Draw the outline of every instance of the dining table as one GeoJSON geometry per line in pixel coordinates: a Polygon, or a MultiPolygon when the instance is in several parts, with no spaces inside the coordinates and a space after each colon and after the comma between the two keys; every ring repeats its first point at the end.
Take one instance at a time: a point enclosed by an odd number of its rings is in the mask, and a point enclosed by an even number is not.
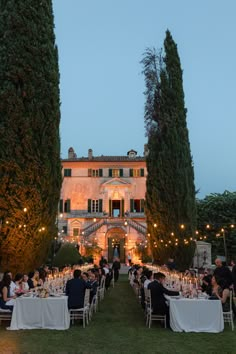
{"type": "Polygon", "coordinates": [[[68,297],[63,295],[56,295],[43,298],[32,295],[28,296],[23,296],[16,298],[15,304],[13,310],[11,322],[9,330],[32,329],[46,329],[65,330],[70,327],[70,317],[68,309],[68,305],[67,301],[68,297]]]}
{"type": "Polygon", "coordinates": [[[167,300],[169,304],[170,318],[170,325],[171,329],[175,332],[199,332],[216,333],[224,331],[224,323],[222,305],[220,300],[211,300],[204,298],[194,298],[174,297],[168,296],[167,300]]]}

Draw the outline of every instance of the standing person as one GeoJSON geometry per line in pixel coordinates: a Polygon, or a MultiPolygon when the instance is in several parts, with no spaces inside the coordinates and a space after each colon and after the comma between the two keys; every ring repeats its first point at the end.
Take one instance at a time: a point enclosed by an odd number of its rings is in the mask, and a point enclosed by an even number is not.
{"type": "Polygon", "coordinates": [[[112,269],[114,273],[114,281],[117,282],[119,277],[119,271],[121,267],[120,262],[118,258],[115,258],[113,264],[112,269]]]}
{"type": "Polygon", "coordinates": [[[102,268],[107,264],[107,260],[102,256],[99,262],[99,266],[102,268]]]}
{"type": "Polygon", "coordinates": [[[130,267],[131,266],[132,260],[130,253],[129,252],[127,257],[128,261],[130,267]]]}

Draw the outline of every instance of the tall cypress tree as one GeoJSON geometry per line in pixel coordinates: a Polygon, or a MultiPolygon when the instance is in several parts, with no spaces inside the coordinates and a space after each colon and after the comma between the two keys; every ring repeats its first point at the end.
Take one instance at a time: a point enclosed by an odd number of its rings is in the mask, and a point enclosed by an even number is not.
{"type": "Polygon", "coordinates": [[[55,41],[52,4],[51,0],[26,0],[22,1],[12,0],[0,0],[0,182],[0,261],[2,269],[7,268],[13,271],[28,271],[41,264],[45,260],[52,238],[57,234],[56,219],[61,183],[60,144],[59,131],[60,113],[58,55],[55,41]]]}
{"type": "Polygon", "coordinates": [[[148,172],[146,198],[146,210],[148,229],[151,239],[151,245],[154,258],[158,259],[163,263],[170,257],[175,257],[177,263],[181,268],[188,267],[191,263],[195,246],[191,240],[196,229],[196,213],[195,198],[194,175],[187,127],[181,66],[176,44],[173,40],[171,34],[167,30],[164,45],[164,55],[158,54],[153,50],[148,50],[143,60],[146,89],[146,98],[145,115],[149,154],[147,158],[147,168],[148,172]]]}

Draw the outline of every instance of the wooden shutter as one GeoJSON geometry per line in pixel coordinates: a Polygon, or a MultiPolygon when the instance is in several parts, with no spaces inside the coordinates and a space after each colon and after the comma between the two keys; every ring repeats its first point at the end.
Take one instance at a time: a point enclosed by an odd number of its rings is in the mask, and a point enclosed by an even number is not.
{"type": "Polygon", "coordinates": [[[142,167],[140,170],[140,176],[143,177],[144,177],[144,169],[142,167]]]}
{"type": "Polygon", "coordinates": [[[123,177],[123,169],[120,169],[119,172],[119,176],[122,177],[123,177]]]}
{"type": "Polygon", "coordinates": [[[121,216],[124,217],[124,199],[122,199],[121,202],[121,216]]]}
{"type": "Polygon", "coordinates": [[[102,177],[103,175],[103,169],[99,169],[99,177],[102,177]]]}
{"type": "Polygon", "coordinates": [[[109,177],[112,177],[112,169],[109,169],[109,177]]]}
{"type": "Polygon", "coordinates": [[[101,199],[99,199],[99,212],[102,212],[103,210],[103,200],[101,199]]]}
{"type": "Polygon", "coordinates": [[[130,199],[130,212],[134,212],[134,199],[130,199]]]}
{"type": "Polygon", "coordinates": [[[112,201],[113,200],[109,199],[109,216],[112,216],[112,201]]]}
{"type": "Polygon", "coordinates": [[[141,199],[141,210],[142,214],[144,211],[144,207],[145,203],[144,205],[145,201],[144,199],[141,199]]]}
{"type": "Polygon", "coordinates": [[[88,213],[91,213],[91,208],[92,200],[90,199],[88,199],[88,213]]]}
{"type": "Polygon", "coordinates": [[[92,169],[88,169],[88,177],[91,177],[92,175],[92,169]]]}
{"type": "Polygon", "coordinates": [[[130,169],[129,172],[129,176],[132,177],[133,177],[133,169],[130,169]]]}
{"type": "Polygon", "coordinates": [[[63,199],[60,199],[59,208],[59,212],[62,213],[63,213],[63,199]]]}

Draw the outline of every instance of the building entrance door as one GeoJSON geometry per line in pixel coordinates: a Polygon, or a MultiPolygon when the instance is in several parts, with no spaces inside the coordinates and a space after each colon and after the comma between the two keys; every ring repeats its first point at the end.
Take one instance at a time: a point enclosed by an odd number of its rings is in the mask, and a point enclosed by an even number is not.
{"type": "Polygon", "coordinates": [[[124,249],[125,243],[125,238],[119,238],[115,236],[113,237],[109,237],[108,240],[108,262],[111,263],[112,263],[115,257],[117,257],[119,258],[121,263],[125,263],[125,247],[124,249]]]}
{"type": "Polygon", "coordinates": [[[124,199],[120,200],[110,200],[109,203],[109,215],[112,217],[124,217],[124,199]]]}

